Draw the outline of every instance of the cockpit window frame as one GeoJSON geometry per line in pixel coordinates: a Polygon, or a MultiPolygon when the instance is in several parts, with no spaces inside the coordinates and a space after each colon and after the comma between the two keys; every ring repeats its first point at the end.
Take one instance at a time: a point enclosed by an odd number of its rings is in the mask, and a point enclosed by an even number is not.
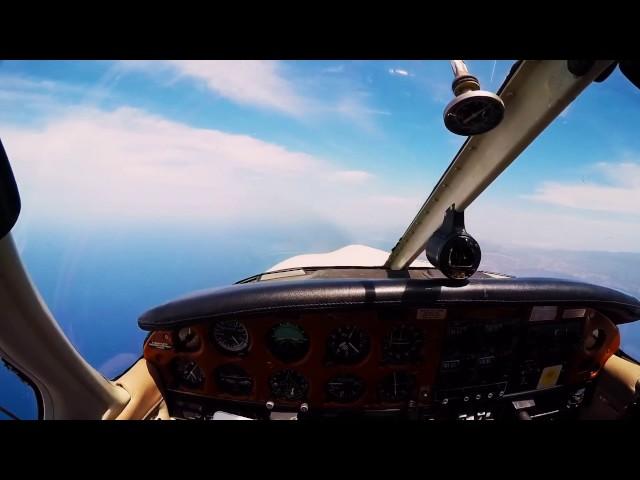
{"type": "Polygon", "coordinates": [[[36,384],[23,372],[18,368],[11,363],[4,357],[0,357],[0,360],[6,369],[17,376],[21,380],[23,384],[27,386],[33,391],[34,397],[36,402],[37,410],[36,420],[44,420],[44,401],[41,393],[36,384]]]}

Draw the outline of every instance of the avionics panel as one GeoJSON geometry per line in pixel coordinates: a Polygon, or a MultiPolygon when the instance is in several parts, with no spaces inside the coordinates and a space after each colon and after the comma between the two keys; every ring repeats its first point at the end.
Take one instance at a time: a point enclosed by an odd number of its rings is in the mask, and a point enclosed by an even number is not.
{"type": "Polygon", "coordinates": [[[359,414],[415,416],[421,418],[456,418],[494,411],[494,415],[518,411],[518,400],[532,411],[549,402],[559,412],[567,410],[571,399],[583,394],[606,360],[618,347],[619,338],[616,325],[592,307],[520,304],[512,305],[464,305],[335,309],[280,313],[240,314],[203,320],[179,328],[152,332],[145,344],[145,358],[157,368],[173,415],[202,418],[212,415],[213,408],[263,419],[275,411],[286,411],[309,417],[359,414]]]}

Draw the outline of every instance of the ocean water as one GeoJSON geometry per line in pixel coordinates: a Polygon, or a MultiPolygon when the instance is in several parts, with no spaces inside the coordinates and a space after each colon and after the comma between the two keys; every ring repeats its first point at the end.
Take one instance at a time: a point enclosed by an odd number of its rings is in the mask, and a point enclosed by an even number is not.
{"type": "MultiPolygon", "coordinates": [[[[29,274],[65,333],[78,351],[106,377],[113,378],[126,369],[139,357],[146,332],[138,328],[137,319],[147,309],[192,291],[225,285],[266,270],[277,262],[301,253],[324,252],[363,240],[322,225],[298,225],[294,228],[275,228],[271,225],[255,225],[250,228],[148,229],[44,229],[40,231],[24,228],[17,230],[15,238],[29,274]]],[[[640,260],[640,254],[623,254],[606,257],[594,252],[572,253],[528,250],[526,255],[519,249],[492,247],[484,253],[482,268],[521,276],[530,275],[576,278],[626,290],[640,296],[640,272],[640,260]]],[[[11,373],[0,367],[0,403],[21,418],[36,418],[36,404],[32,393],[11,373]]],[[[622,328],[623,346],[630,354],[640,357],[640,321],[622,328]]],[[[390,250],[391,239],[370,246],[390,250]]]]}
{"type": "MultiPolygon", "coordinates": [[[[294,229],[282,229],[267,225],[255,225],[250,228],[202,229],[103,229],[17,229],[15,239],[28,272],[64,332],[83,357],[108,378],[113,378],[128,368],[141,354],[145,333],[137,325],[137,318],[151,307],[197,290],[227,285],[265,270],[284,259],[303,253],[333,250],[349,243],[349,238],[331,228],[298,226],[294,229]]],[[[21,418],[36,418],[37,406],[32,393],[14,375],[0,366],[0,404],[21,418]]]]}

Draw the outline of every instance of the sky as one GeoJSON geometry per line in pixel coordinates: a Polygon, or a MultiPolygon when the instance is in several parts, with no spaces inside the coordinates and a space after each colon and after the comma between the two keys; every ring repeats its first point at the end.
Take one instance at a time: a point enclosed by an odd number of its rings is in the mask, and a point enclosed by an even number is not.
{"type": "MultiPolygon", "coordinates": [[[[107,377],[122,371],[139,355],[143,335],[135,320],[146,309],[192,290],[227,284],[264,270],[293,255],[326,252],[355,242],[390,251],[466,139],[447,132],[441,117],[451,98],[452,71],[447,61],[1,61],[0,66],[0,137],[12,164],[22,199],[22,213],[12,233],[36,286],[76,348],[107,377]]],[[[466,212],[467,230],[484,246],[601,252],[640,252],[640,93],[616,70],[606,82],[590,85],[466,212]]],[[[513,61],[469,60],[466,64],[485,90],[496,91],[509,73],[513,61]]]]}
{"type": "MultiPolygon", "coordinates": [[[[372,246],[386,247],[401,234],[465,139],[447,132],[441,119],[444,106],[452,99],[450,66],[445,61],[312,61],[290,62],[262,61],[7,61],[0,63],[0,135],[13,163],[24,203],[23,224],[88,225],[189,225],[234,226],[259,222],[278,224],[305,220],[329,223],[351,235],[362,233],[372,246]]],[[[636,132],[640,119],[640,94],[617,70],[606,83],[594,84],[565,111],[482,196],[466,215],[478,238],[501,243],[581,250],[638,251],[640,183],[640,144],[636,132]]],[[[513,61],[471,61],[466,63],[485,89],[495,91],[503,81],[513,61]]]]}

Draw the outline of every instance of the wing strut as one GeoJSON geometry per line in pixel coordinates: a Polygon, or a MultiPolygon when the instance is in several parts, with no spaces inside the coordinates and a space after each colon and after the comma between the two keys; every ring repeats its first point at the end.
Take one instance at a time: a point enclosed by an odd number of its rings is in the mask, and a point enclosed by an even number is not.
{"type": "Polygon", "coordinates": [[[386,269],[398,270],[406,268],[424,249],[429,238],[442,223],[446,210],[454,204],[457,211],[464,211],[515,159],[590,83],[612,64],[612,60],[596,61],[588,72],[581,76],[574,75],[567,69],[567,60],[521,61],[497,93],[505,104],[504,118],[498,126],[486,133],[468,138],[404,234],[393,249],[385,264],[386,269]]]}

